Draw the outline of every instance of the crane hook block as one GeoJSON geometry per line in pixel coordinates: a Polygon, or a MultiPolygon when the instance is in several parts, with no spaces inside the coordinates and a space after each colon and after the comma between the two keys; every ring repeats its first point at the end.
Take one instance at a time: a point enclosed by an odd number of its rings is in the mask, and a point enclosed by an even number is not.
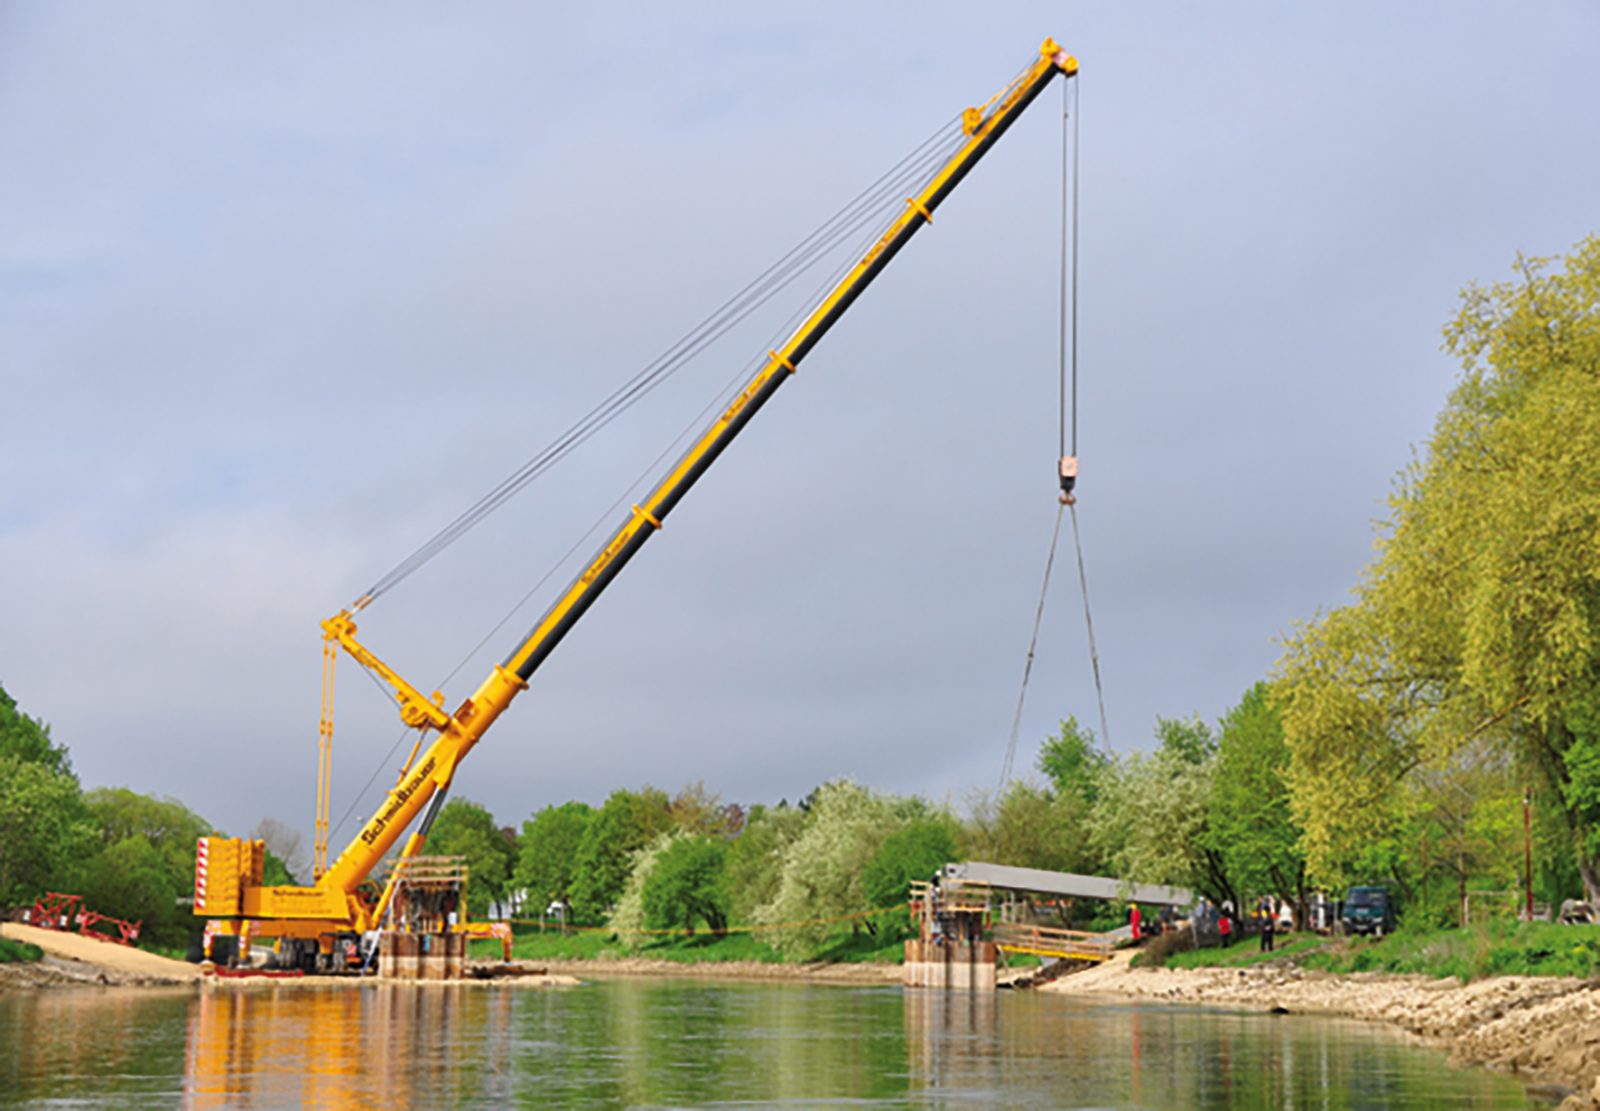
{"type": "Polygon", "coordinates": [[[1078,461],[1076,456],[1068,455],[1061,457],[1059,467],[1059,479],[1064,504],[1071,504],[1071,497],[1075,484],[1078,472],[1078,461]]]}

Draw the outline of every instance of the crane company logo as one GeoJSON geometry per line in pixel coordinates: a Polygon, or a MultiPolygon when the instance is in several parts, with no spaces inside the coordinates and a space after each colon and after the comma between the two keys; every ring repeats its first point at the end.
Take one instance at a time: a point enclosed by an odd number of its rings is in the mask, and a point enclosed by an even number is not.
{"type": "Polygon", "coordinates": [[[395,792],[387,808],[362,831],[361,838],[364,843],[370,845],[376,840],[402,807],[416,792],[435,767],[435,758],[430,757],[409,781],[395,792]]]}
{"type": "Polygon", "coordinates": [[[627,541],[629,535],[625,533],[615,538],[593,563],[580,581],[585,586],[591,584],[621,550],[627,541]]]}

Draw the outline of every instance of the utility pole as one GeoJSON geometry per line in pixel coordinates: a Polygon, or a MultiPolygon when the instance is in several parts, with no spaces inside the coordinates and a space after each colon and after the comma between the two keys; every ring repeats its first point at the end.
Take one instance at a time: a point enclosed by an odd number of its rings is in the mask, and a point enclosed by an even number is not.
{"type": "Polygon", "coordinates": [[[1525,837],[1525,918],[1532,922],[1534,914],[1531,863],[1531,787],[1525,784],[1523,798],[1525,837]]]}

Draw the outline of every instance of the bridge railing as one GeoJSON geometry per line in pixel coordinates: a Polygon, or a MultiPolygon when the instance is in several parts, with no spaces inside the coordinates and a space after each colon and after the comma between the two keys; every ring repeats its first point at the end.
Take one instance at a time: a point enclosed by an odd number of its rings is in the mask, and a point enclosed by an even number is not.
{"type": "Polygon", "coordinates": [[[1028,924],[1003,922],[994,924],[991,933],[994,941],[1003,949],[1047,955],[1092,960],[1105,960],[1110,958],[1115,946],[1115,939],[1105,934],[1028,924]]]}

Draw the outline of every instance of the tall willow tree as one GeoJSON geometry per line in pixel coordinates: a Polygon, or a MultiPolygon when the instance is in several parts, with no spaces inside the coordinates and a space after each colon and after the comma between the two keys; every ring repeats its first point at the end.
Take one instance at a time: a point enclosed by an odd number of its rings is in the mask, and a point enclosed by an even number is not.
{"type": "Polygon", "coordinates": [[[1421,459],[1397,481],[1388,526],[1352,603],[1299,630],[1289,642],[1274,685],[1291,754],[1288,778],[1312,868],[1322,879],[1338,878],[1349,861],[1401,832],[1416,811],[1407,794],[1425,789],[1418,771],[1446,766],[1469,744],[1497,745],[1541,786],[1541,802],[1558,810],[1590,900],[1600,899],[1600,237],[1589,237],[1564,259],[1517,259],[1514,279],[1464,291],[1461,312],[1445,329],[1445,348],[1464,368],[1421,459]]]}

